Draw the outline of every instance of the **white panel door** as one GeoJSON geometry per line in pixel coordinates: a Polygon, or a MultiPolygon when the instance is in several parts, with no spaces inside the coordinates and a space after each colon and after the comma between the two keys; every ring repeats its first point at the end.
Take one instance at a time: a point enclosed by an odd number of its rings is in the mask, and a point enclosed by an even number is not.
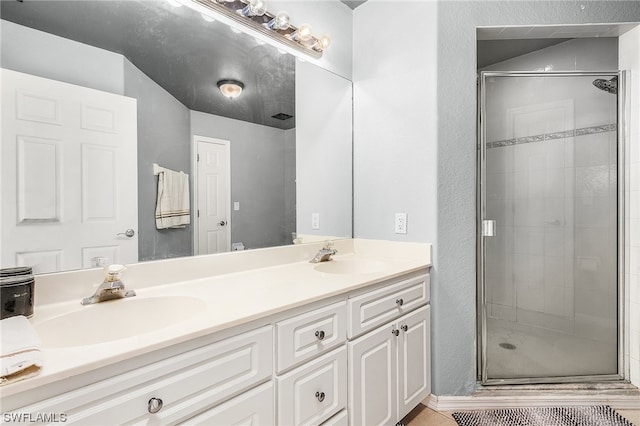
{"type": "Polygon", "coordinates": [[[413,312],[406,315],[398,320],[398,328],[400,332],[398,342],[398,418],[403,418],[425,398],[430,394],[430,324],[429,319],[430,306],[425,306],[413,312]]]}
{"type": "Polygon", "coordinates": [[[372,426],[396,424],[398,418],[396,413],[397,407],[397,383],[396,359],[397,355],[396,332],[395,322],[387,325],[383,326],[353,341],[348,344],[349,354],[349,383],[352,384],[349,389],[349,413],[351,425],[363,425],[372,426]]]}
{"type": "Polygon", "coordinates": [[[196,168],[197,174],[196,192],[197,196],[196,204],[197,208],[197,254],[208,254],[230,251],[230,156],[229,141],[203,137],[195,136],[195,141],[197,156],[196,168]]]}
{"type": "Polygon", "coordinates": [[[2,200],[1,219],[2,235],[1,266],[30,265],[38,273],[98,266],[102,263],[132,263],[138,260],[137,234],[131,237],[123,235],[128,228],[137,231],[137,108],[135,99],[8,70],[1,69],[2,103],[2,171],[0,183],[2,200]]]}

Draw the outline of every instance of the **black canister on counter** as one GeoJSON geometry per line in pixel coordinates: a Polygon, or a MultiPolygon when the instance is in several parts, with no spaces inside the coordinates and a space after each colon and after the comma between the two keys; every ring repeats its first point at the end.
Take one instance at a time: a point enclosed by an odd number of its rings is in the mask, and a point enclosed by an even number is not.
{"type": "Polygon", "coordinates": [[[0,269],[0,319],[6,318],[19,315],[23,315],[29,318],[33,315],[34,303],[34,279],[31,267],[15,267],[0,269]]]}

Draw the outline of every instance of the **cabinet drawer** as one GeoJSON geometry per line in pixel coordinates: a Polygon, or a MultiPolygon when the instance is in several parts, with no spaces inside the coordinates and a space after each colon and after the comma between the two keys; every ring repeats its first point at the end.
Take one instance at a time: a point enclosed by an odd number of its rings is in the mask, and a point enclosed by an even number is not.
{"type": "Polygon", "coordinates": [[[321,426],[348,426],[348,413],[346,409],[335,415],[325,422],[321,424],[323,425],[321,426]]]}
{"type": "Polygon", "coordinates": [[[282,376],[277,378],[278,390],[278,425],[318,425],[346,407],[347,397],[347,354],[346,347],[342,347],[318,358],[282,376]]]}
{"type": "Polygon", "coordinates": [[[102,424],[145,423],[173,424],[190,417],[190,413],[197,412],[268,379],[272,375],[273,351],[272,326],[266,326],[149,365],[57,396],[17,410],[23,412],[50,412],[67,413],[67,424],[102,424]],[[155,414],[148,413],[148,403],[153,397],[162,400],[162,408],[155,414]]]}
{"type": "Polygon", "coordinates": [[[400,316],[405,313],[422,305],[429,301],[429,275],[426,274],[383,287],[348,300],[348,312],[349,318],[348,337],[352,338],[400,316]]]}
{"type": "Polygon", "coordinates": [[[183,423],[185,425],[225,426],[228,425],[264,425],[266,426],[275,424],[274,413],[274,386],[271,381],[256,388],[246,392],[218,406],[204,412],[183,423]]]}
{"type": "Polygon", "coordinates": [[[342,301],[328,306],[287,319],[276,324],[277,347],[277,371],[281,372],[292,366],[300,363],[337,346],[346,341],[346,319],[347,315],[346,302],[342,301]]]}

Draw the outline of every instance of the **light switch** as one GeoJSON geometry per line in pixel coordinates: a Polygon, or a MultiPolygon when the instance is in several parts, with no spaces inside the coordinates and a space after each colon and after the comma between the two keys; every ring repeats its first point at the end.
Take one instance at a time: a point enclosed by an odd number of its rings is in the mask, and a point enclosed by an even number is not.
{"type": "Polygon", "coordinates": [[[234,211],[239,211],[240,209],[240,203],[238,202],[234,202],[233,205],[234,211]]]}

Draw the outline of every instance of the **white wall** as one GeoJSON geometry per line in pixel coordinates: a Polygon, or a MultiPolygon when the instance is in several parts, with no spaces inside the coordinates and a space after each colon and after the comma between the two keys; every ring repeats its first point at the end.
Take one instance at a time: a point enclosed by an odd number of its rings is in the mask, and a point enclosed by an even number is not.
{"type": "Polygon", "coordinates": [[[354,11],[354,233],[356,237],[418,242],[436,243],[436,186],[437,156],[436,145],[437,131],[436,74],[437,40],[432,35],[437,23],[437,4],[433,2],[368,1],[354,11]],[[394,234],[394,219],[397,212],[407,213],[407,234],[394,234]],[[411,31],[419,28],[421,32],[419,37],[411,31]]]}
{"type": "Polygon", "coordinates": [[[640,1],[601,1],[585,2],[563,1],[473,1],[407,2],[370,0],[354,11],[354,67],[355,233],[357,237],[388,238],[393,226],[392,210],[405,209],[409,212],[407,239],[434,243],[432,286],[432,386],[434,395],[468,395],[475,390],[476,262],[475,183],[476,169],[476,31],[477,26],[567,24],[640,21],[640,1]],[[393,94],[388,84],[408,79],[411,84],[399,95],[393,94]]]}
{"type": "Polygon", "coordinates": [[[630,360],[630,375],[631,381],[635,386],[640,386],[640,26],[620,36],[619,55],[619,69],[628,70],[626,95],[629,108],[627,118],[627,124],[625,162],[625,204],[626,214],[625,229],[626,233],[625,249],[627,253],[625,264],[625,275],[627,286],[627,296],[630,302],[629,318],[627,322],[629,326],[630,344],[625,351],[630,360]]]}
{"type": "Polygon", "coordinates": [[[306,62],[296,61],[296,174],[297,234],[314,235],[325,237],[351,237],[352,230],[352,86],[350,81],[306,62]],[[315,212],[320,216],[320,227],[316,230],[312,229],[311,217],[315,212]]]}
{"type": "Polygon", "coordinates": [[[117,94],[124,94],[123,56],[110,51],[98,48],[13,23],[2,19],[0,27],[0,36],[2,56],[1,67],[38,76],[81,86],[88,87],[117,94]]]}

